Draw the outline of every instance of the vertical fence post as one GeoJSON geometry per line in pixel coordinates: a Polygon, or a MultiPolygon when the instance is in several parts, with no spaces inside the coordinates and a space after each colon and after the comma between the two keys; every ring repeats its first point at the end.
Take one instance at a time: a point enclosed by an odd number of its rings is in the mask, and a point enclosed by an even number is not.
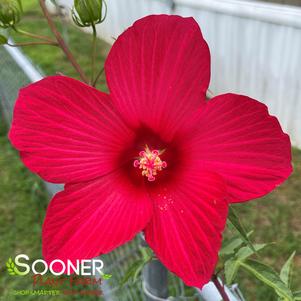
{"type": "Polygon", "coordinates": [[[168,297],[167,271],[167,270],[162,264],[159,260],[153,260],[147,264],[144,268],[143,273],[143,287],[145,296],[147,301],[164,300],[168,297]]]}

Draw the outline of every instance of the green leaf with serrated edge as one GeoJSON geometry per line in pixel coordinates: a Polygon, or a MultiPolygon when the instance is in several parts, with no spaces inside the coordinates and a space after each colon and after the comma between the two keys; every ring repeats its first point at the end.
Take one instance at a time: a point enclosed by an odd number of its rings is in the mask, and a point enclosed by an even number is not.
{"type": "Polygon", "coordinates": [[[249,246],[247,246],[240,248],[236,254],[236,257],[240,259],[241,260],[247,259],[247,258],[256,253],[268,245],[269,244],[254,244],[253,247],[256,250],[252,250],[249,246]]]}
{"type": "Polygon", "coordinates": [[[234,253],[236,249],[242,245],[243,241],[240,237],[233,237],[227,242],[223,245],[219,252],[219,256],[221,256],[230,255],[234,253]]]}
{"type": "MultiPolygon", "coordinates": [[[[255,254],[253,250],[249,249],[251,248],[247,246],[240,248],[235,255],[235,256],[226,261],[224,266],[225,272],[226,284],[229,285],[232,283],[235,277],[242,262],[251,256],[255,254]]],[[[267,244],[254,244],[254,248],[257,252],[264,248],[267,244]]]]}
{"type": "Polygon", "coordinates": [[[293,297],[292,293],[289,288],[287,288],[280,278],[280,276],[270,267],[260,262],[254,260],[248,259],[247,260],[240,263],[241,266],[246,270],[252,274],[258,279],[270,287],[274,289],[274,290],[280,297],[284,298],[289,301],[293,301],[293,297]]]}
{"type": "MultiPolygon", "coordinates": [[[[220,251],[219,252],[219,256],[224,256],[233,254],[235,251],[237,249],[242,245],[243,241],[241,238],[241,237],[234,236],[226,242],[224,243],[220,251]]],[[[247,236],[250,237],[253,232],[254,231],[251,231],[247,233],[247,236]]]]}
{"type": "Polygon", "coordinates": [[[247,233],[239,219],[237,214],[232,206],[229,206],[229,210],[228,219],[240,235],[243,241],[255,252],[256,252],[251,241],[250,240],[247,233]]]}
{"type": "Polygon", "coordinates": [[[280,274],[280,279],[285,283],[287,287],[290,287],[291,273],[292,275],[293,259],[294,257],[296,252],[294,251],[285,263],[282,268],[280,274]]]}

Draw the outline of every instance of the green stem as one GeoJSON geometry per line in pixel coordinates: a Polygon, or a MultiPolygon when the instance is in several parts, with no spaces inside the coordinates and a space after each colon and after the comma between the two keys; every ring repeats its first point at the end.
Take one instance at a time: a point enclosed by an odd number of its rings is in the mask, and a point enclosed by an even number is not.
{"type": "Polygon", "coordinates": [[[44,36],[40,35],[37,35],[20,29],[18,29],[15,27],[12,28],[18,33],[32,38],[38,39],[49,42],[53,43],[54,41],[49,37],[44,36]]]}
{"type": "Polygon", "coordinates": [[[92,52],[91,69],[91,85],[93,85],[94,81],[95,66],[96,56],[96,44],[97,34],[96,27],[94,23],[92,23],[93,36],[92,41],[92,52]]]}
{"type": "Polygon", "coordinates": [[[88,84],[89,81],[84,72],[76,60],[59,31],[58,30],[52,18],[47,9],[45,2],[45,0],[39,0],[40,5],[43,13],[48,23],[50,29],[54,35],[59,45],[59,46],[65,54],[67,58],[79,75],[82,81],[88,84]]]}
{"type": "Polygon", "coordinates": [[[21,47],[26,46],[39,45],[58,46],[58,43],[54,42],[30,42],[26,43],[19,43],[13,44],[7,43],[8,46],[13,47],[21,47]]]}
{"type": "Polygon", "coordinates": [[[92,86],[95,87],[97,83],[98,80],[104,71],[104,66],[98,73],[94,81],[93,82],[92,86]]]}

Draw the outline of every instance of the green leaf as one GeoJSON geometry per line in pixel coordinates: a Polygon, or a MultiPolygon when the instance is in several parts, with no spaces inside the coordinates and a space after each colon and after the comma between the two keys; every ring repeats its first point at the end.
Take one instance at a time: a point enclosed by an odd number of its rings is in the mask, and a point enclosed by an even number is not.
{"type": "Polygon", "coordinates": [[[132,282],[134,283],[136,282],[146,263],[147,262],[142,262],[144,263],[140,265],[136,270],[133,275],[133,279],[132,282]]]}
{"type": "Polygon", "coordinates": [[[247,233],[239,219],[239,218],[234,209],[232,206],[229,206],[229,210],[228,219],[240,235],[243,241],[255,252],[256,252],[251,241],[250,240],[247,233]]]}
{"type": "Polygon", "coordinates": [[[242,245],[243,241],[240,237],[234,237],[229,240],[229,241],[224,244],[219,252],[219,256],[221,256],[230,255],[234,253],[236,249],[242,245]]]}
{"type": "Polygon", "coordinates": [[[252,249],[248,246],[243,247],[239,249],[236,255],[240,260],[244,260],[251,256],[252,255],[256,253],[268,245],[266,244],[254,244],[252,249]]]}
{"type": "Polygon", "coordinates": [[[142,260],[140,259],[133,263],[127,271],[124,276],[121,280],[120,282],[120,286],[122,286],[127,283],[130,279],[131,278],[133,278],[137,270],[140,270],[141,272],[141,265],[143,268],[144,264],[144,260],[142,260]]]}
{"type": "Polygon", "coordinates": [[[281,297],[289,301],[293,301],[293,297],[292,293],[289,288],[287,288],[280,278],[280,276],[270,267],[260,262],[253,260],[249,259],[245,260],[247,261],[241,262],[241,266],[244,268],[258,279],[270,287],[273,288],[276,293],[281,297]]]}
{"type": "Polygon", "coordinates": [[[142,255],[144,261],[148,262],[149,261],[153,258],[153,253],[151,249],[147,247],[140,247],[140,251],[142,255]]]}
{"type": "Polygon", "coordinates": [[[280,274],[280,279],[285,283],[287,287],[290,287],[291,274],[292,274],[293,259],[295,255],[296,252],[294,251],[285,263],[282,268],[280,274]]]}
{"type": "Polygon", "coordinates": [[[225,276],[226,284],[229,285],[233,283],[234,278],[235,278],[238,271],[240,265],[240,261],[233,258],[230,259],[226,261],[224,266],[225,276]]]}
{"type": "Polygon", "coordinates": [[[151,249],[147,247],[141,247],[139,248],[142,256],[142,258],[133,263],[127,271],[125,275],[120,282],[120,286],[122,286],[131,279],[132,283],[136,282],[137,279],[145,265],[153,259],[153,253],[151,249]]]}
{"type": "Polygon", "coordinates": [[[226,261],[224,266],[226,282],[227,286],[234,282],[233,281],[236,276],[236,275],[241,264],[248,258],[253,255],[258,251],[264,248],[267,244],[254,244],[255,253],[249,246],[245,246],[239,249],[235,255],[235,256],[231,258],[226,261]]]}

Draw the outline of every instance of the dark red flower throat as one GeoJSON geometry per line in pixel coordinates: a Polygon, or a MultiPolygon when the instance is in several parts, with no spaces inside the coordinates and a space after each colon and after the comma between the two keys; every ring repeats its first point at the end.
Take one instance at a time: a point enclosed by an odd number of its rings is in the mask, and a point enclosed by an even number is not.
{"type": "Polygon", "coordinates": [[[154,132],[145,126],[141,126],[139,129],[135,130],[136,135],[134,141],[122,153],[120,160],[123,164],[126,177],[130,178],[136,185],[146,184],[152,187],[156,186],[159,184],[170,182],[179,171],[180,169],[181,162],[183,162],[180,147],[180,139],[174,139],[170,142],[163,140],[160,135],[154,132]]]}

